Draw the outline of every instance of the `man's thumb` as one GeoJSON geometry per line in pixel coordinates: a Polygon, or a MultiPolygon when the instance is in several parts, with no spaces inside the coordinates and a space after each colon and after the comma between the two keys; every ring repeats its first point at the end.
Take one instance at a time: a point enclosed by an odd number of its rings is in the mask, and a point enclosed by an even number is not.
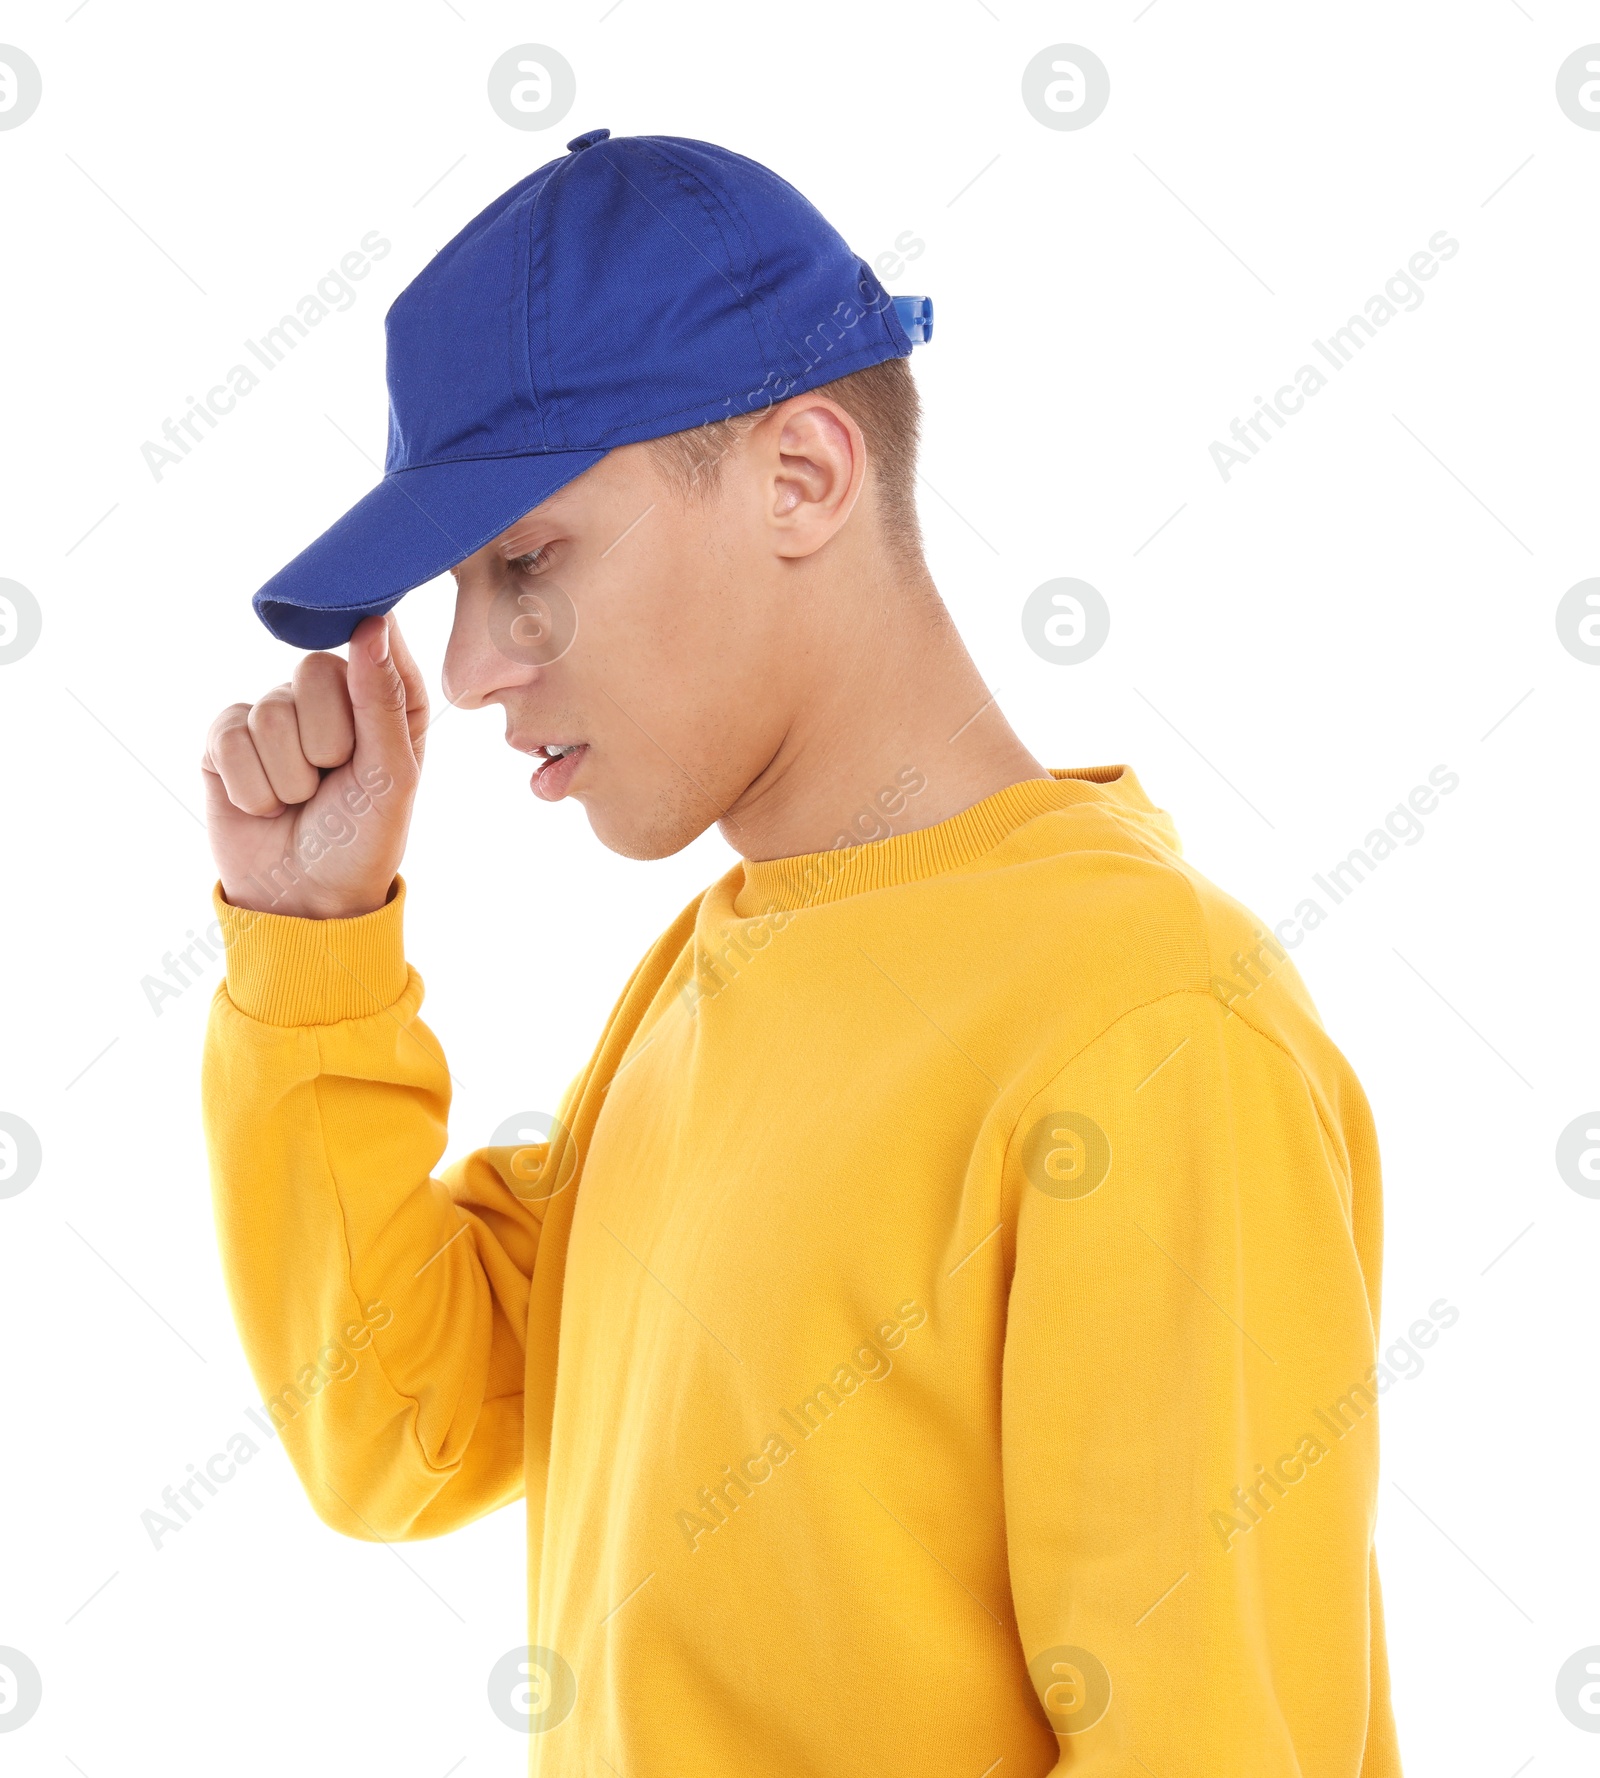
{"type": "Polygon", "coordinates": [[[349,648],[347,681],[355,729],[354,767],[359,777],[368,766],[413,768],[415,761],[407,719],[407,690],[390,646],[387,614],[364,619],[352,635],[349,648]]]}

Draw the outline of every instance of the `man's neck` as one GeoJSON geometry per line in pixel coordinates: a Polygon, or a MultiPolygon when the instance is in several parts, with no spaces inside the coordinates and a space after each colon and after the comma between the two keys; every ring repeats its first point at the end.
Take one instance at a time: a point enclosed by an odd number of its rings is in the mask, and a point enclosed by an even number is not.
{"type": "Polygon", "coordinates": [[[770,761],[718,824],[728,844],[752,861],[789,857],[877,840],[944,821],[1014,783],[1049,776],[1004,719],[925,572],[858,590],[848,623],[820,624],[803,639],[814,664],[804,677],[786,733],[770,761]]]}

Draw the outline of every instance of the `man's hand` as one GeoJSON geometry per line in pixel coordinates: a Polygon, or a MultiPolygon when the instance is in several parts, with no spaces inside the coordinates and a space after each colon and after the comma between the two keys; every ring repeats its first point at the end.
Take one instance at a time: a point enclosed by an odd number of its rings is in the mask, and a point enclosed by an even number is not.
{"type": "Polygon", "coordinates": [[[385,905],[401,861],[421,764],[428,718],[426,687],[396,625],[384,616],[365,619],[351,637],[348,662],[328,652],[302,658],[290,683],[280,685],[253,704],[230,705],[211,725],[202,761],[210,841],[226,900],[237,907],[312,918],[358,917],[385,905]]]}

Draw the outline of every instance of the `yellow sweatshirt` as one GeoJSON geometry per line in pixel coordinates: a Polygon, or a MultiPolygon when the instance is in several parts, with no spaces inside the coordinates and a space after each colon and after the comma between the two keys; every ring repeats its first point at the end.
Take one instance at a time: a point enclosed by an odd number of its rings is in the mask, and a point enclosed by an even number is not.
{"type": "Polygon", "coordinates": [[[229,956],[207,1035],[204,1098],[221,1253],[248,1360],[316,1510],[340,1532],[384,1540],[436,1536],[523,1496],[528,1514],[530,1646],[520,1697],[535,1773],[636,1778],[1047,1778],[1394,1778],[1398,1773],[1374,1551],[1380,1197],[1378,1152],[1366,1099],[1281,946],[1182,859],[1172,825],[1122,766],[1017,783],[934,827],[807,857],[736,865],[677,918],[635,970],[545,1144],[481,1149],[442,1172],[450,1078],[402,948],[403,893],[363,919],[321,922],[219,909],[229,956]]]}

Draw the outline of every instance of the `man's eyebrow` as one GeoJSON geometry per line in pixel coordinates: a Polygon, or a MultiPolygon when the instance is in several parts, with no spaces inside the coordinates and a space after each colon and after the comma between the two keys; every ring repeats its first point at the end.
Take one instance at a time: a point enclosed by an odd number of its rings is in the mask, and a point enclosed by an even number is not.
{"type": "Polygon", "coordinates": [[[562,488],[508,526],[493,542],[497,546],[525,530],[538,529],[563,522],[562,509],[567,500],[568,489],[562,488]]]}
{"type": "MultiPolygon", "coordinates": [[[[533,540],[539,531],[559,529],[558,525],[549,522],[554,516],[546,513],[542,506],[517,521],[480,548],[479,552],[494,551],[511,560],[541,546],[533,540]]],[[[463,558],[461,562],[450,565],[448,572],[456,576],[469,558],[463,558]]]]}
{"type": "Polygon", "coordinates": [[[546,512],[541,508],[536,516],[529,514],[491,541],[490,547],[515,554],[524,552],[515,545],[526,545],[529,539],[541,533],[549,532],[559,528],[559,520],[556,514],[546,512]]]}

